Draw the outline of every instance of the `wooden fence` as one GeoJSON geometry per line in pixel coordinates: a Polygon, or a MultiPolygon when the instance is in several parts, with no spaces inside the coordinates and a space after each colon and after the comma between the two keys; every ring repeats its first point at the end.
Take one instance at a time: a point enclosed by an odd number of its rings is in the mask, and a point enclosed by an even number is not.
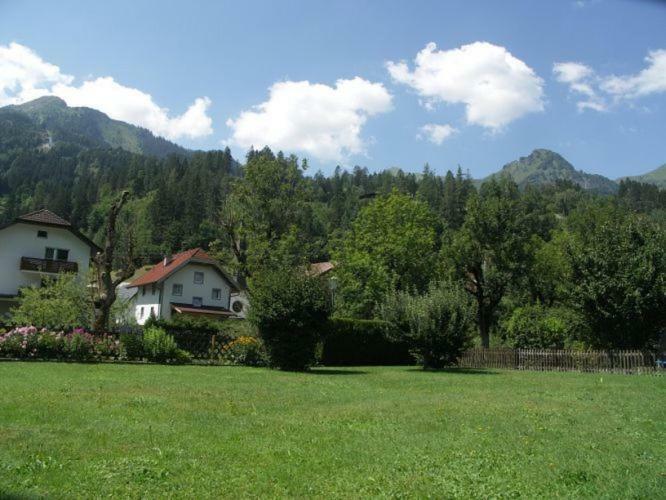
{"type": "Polygon", "coordinates": [[[613,372],[624,373],[658,373],[666,370],[657,366],[658,355],[652,352],[620,350],[614,351],[590,351],[495,348],[487,349],[475,348],[467,351],[459,360],[459,366],[465,368],[488,368],[551,371],[613,372]]]}

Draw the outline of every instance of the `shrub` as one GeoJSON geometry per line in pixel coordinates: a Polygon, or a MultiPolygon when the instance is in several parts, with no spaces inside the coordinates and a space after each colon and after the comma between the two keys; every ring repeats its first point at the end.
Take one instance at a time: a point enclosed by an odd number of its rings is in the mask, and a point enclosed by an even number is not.
{"type": "Polygon", "coordinates": [[[95,348],[92,335],[82,330],[80,331],[76,331],[66,338],[65,347],[65,351],[70,359],[77,361],[86,361],[95,357],[95,348]]]}
{"type": "Polygon", "coordinates": [[[21,290],[18,306],[11,311],[12,318],[11,320],[14,325],[23,325],[28,324],[46,328],[70,330],[77,327],[90,327],[94,318],[94,307],[91,295],[83,282],[73,274],[61,274],[55,279],[47,280],[43,287],[26,287],[21,290]]]}
{"type": "Polygon", "coordinates": [[[428,291],[422,295],[414,295],[404,292],[397,292],[389,296],[380,309],[382,316],[395,324],[405,341],[409,343],[412,353],[419,364],[426,368],[440,368],[455,364],[462,353],[471,346],[472,332],[474,324],[474,307],[467,293],[461,288],[452,283],[437,283],[430,285],[428,291]]]}
{"type": "Polygon", "coordinates": [[[45,329],[40,330],[31,326],[29,327],[18,327],[6,333],[0,335],[0,356],[24,359],[64,359],[78,361],[86,361],[102,358],[115,358],[119,357],[120,342],[111,336],[95,336],[81,329],[77,329],[69,333],[49,331],[45,329]]]}
{"type": "Polygon", "coordinates": [[[204,318],[195,318],[181,315],[172,317],[169,321],[150,318],[144,326],[145,330],[151,327],[157,327],[162,329],[172,336],[179,348],[189,352],[196,356],[208,356],[211,345],[212,336],[215,335],[217,344],[225,344],[232,340],[235,336],[230,333],[226,323],[230,320],[217,321],[204,318]]]}
{"type": "Polygon", "coordinates": [[[124,333],[120,335],[121,351],[121,356],[126,359],[131,360],[137,360],[144,357],[143,339],[142,339],[141,335],[134,333],[124,333]]]}
{"type": "Polygon", "coordinates": [[[562,307],[547,307],[538,304],[516,308],[508,318],[501,323],[502,334],[507,344],[514,348],[528,348],[561,349],[572,346],[577,338],[581,337],[584,326],[582,318],[573,310],[562,307]]]}
{"type": "Polygon", "coordinates": [[[143,341],[143,346],[144,354],[149,360],[157,362],[175,362],[180,363],[189,361],[190,358],[189,353],[179,348],[173,336],[167,334],[165,330],[155,326],[147,328],[144,332],[143,341]]]}
{"type": "Polygon", "coordinates": [[[348,318],[331,318],[328,323],[323,341],[321,359],[322,364],[332,366],[377,365],[391,365],[408,364],[413,361],[409,351],[409,345],[403,340],[397,338],[394,325],[389,322],[378,320],[363,320],[348,318]]]}
{"type": "Polygon", "coordinates": [[[36,344],[37,348],[36,357],[43,359],[58,359],[66,357],[66,337],[61,333],[59,333],[44,331],[37,335],[36,344]]]}
{"type": "Polygon", "coordinates": [[[250,366],[267,366],[267,356],[263,344],[260,339],[249,336],[241,336],[230,342],[223,348],[222,358],[229,363],[250,366]]]}
{"type": "Polygon", "coordinates": [[[317,345],[327,322],[331,307],[327,284],[320,278],[309,276],[301,269],[269,269],[255,274],[252,278],[250,320],[256,328],[265,345],[271,366],[287,370],[305,370],[315,362],[317,345]]]}

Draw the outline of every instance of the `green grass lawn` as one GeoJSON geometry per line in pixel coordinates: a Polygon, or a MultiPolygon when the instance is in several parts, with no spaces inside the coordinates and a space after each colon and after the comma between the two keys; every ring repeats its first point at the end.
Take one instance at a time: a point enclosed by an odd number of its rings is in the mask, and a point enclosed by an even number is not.
{"type": "Polygon", "coordinates": [[[0,367],[0,497],[147,496],[211,497],[215,496],[382,497],[566,497],[663,498],[666,493],[666,378],[648,376],[502,371],[478,372],[426,372],[404,367],[320,370],[307,374],[282,373],[261,368],[1,362],[0,367]]]}

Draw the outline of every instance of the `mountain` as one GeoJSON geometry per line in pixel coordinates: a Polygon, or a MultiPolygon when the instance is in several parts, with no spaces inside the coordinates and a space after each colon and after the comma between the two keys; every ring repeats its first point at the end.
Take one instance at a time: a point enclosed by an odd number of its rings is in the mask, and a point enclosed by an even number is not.
{"type": "Polygon", "coordinates": [[[666,163],[656,169],[645,174],[640,175],[636,176],[626,177],[624,178],[644,183],[653,184],[661,188],[666,188],[666,163]]]}
{"type": "Polygon", "coordinates": [[[174,153],[189,156],[190,151],[167,140],[156,136],[146,129],[110,118],[102,112],[87,107],[70,107],[60,98],[53,96],[46,96],[23,104],[6,106],[0,109],[0,149],[10,149],[32,147],[47,149],[57,142],[72,143],[85,148],[120,148],[129,152],[161,157],[174,153]]]}
{"type": "Polygon", "coordinates": [[[560,180],[567,180],[579,185],[585,189],[603,194],[611,194],[617,192],[618,185],[612,180],[600,175],[586,173],[576,169],[565,159],[557,153],[544,149],[536,149],[529,155],[504,165],[500,171],[485,178],[481,183],[495,176],[510,175],[519,186],[552,184],[560,180]]]}

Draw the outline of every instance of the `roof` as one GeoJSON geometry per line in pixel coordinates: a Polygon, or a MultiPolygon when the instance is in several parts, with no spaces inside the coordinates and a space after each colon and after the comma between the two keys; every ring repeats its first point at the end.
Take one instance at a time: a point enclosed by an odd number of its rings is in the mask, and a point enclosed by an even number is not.
{"type": "Polygon", "coordinates": [[[42,209],[19,216],[16,220],[27,222],[39,223],[53,226],[72,227],[71,223],[47,209],[42,209]]]}
{"type": "Polygon", "coordinates": [[[221,268],[220,264],[203,250],[199,248],[195,248],[174,255],[169,259],[164,259],[158,263],[151,269],[131,282],[128,287],[136,287],[161,282],[178,270],[189,263],[194,263],[212,266],[228,281],[233,292],[239,288],[233,279],[221,268]]]}
{"type": "Polygon", "coordinates": [[[324,262],[310,263],[308,273],[311,276],[320,276],[329,272],[335,268],[335,264],[329,261],[324,262]]]}
{"type": "Polygon", "coordinates": [[[209,306],[205,306],[197,307],[190,304],[174,303],[170,303],[172,309],[179,313],[209,314],[214,315],[230,316],[234,316],[234,313],[227,309],[222,307],[209,306]]]}
{"type": "Polygon", "coordinates": [[[21,223],[63,228],[69,231],[89,246],[91,250],[91,255],[103,250],[90,239],[78,231],[70,222],[47,209],[41,209],[17,217],[15,220],[1,227],[0,230],[11,226],[15,224],[21,223]]]}

